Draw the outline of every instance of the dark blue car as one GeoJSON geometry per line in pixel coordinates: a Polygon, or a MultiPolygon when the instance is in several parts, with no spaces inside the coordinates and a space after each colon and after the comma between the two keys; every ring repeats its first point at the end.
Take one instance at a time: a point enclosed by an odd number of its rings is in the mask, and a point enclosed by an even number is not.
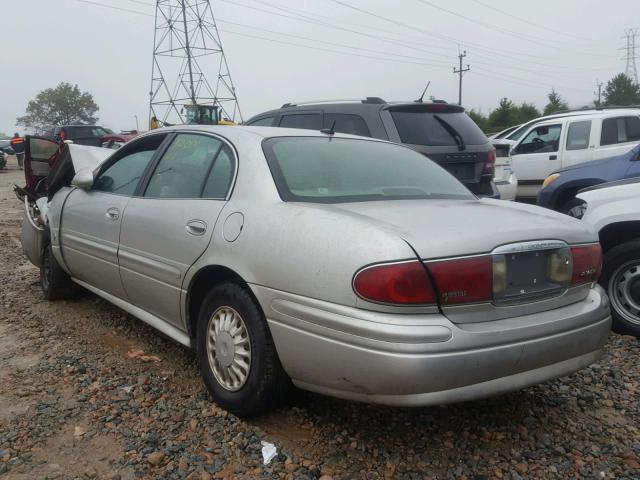
{"type": "Polygon", "coordinates": [[[640,144],[627,153],[608,158],[583,163],[561,169],[551,175],[545,180],[537,198],[538,205],[564,213],[577,218],[581,218],[584,212],[585,205],[583,201],[574,197],[581,189],[608,182],[635,177],[640,177],[640,144]]]}

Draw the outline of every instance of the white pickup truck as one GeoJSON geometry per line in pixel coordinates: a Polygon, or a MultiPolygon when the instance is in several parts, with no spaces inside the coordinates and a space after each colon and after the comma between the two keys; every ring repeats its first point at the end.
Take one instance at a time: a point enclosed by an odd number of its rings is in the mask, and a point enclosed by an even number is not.
{"type": "Polygon", "coordinates": [[[617,333],[628,334],[640,337],[640,178],[633,178],[600,185],[583,190],[576,196],[586,202],[587,208],[582,220],[590,224],[598,231],[603,251],[603,268],[599,282],[609,295],[612,308],[613,328],[617,333]]]}
{"type": "MultiPolygon", "coordinates": [[[[612,108],[607,108],[566,112],[537,119],[523,125],[504,138],[492,141],[497,152],[507,149],[511,164],[511,168],[518,180],[517,198],[531,199],[536,197],[546,177],[561,168],[589,161],[607,158],[626,152],[640,141],[640,108],[612,108]]],[[[497,164],[501,160],[498,153],[497,164]]]]}

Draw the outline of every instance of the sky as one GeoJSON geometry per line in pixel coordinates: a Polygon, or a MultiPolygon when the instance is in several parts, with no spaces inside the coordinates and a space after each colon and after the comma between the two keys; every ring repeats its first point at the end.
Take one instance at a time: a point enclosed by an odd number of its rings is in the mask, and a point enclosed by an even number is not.
{"type": "MultiPolygon", "coordinates": [[[[431,81],[428,94],[455,103],[458,95],[458,77],[452,71],[458,64],[458,52],[467,50],[464,65],[471,65],[463,80],[463,106],[487,113],[496,107],[501,97],[544,107],[547,93],[554,87],[574,108],[594,101],[597,80],[604,82],[625,69],[622,50],[625,29],[640,27],[640,2],[636,0],[446,0],[210,0],[244,119],[291,101],[380,97],[389,100],[411,100],[418,97],[426,84],[431,81]]],[[[0,107],[0,133],[23,132],[15,123],[16,117],[24,114],[27,103],[40,91],[65,81],[91,93],[99,107],[99,123],[115,130],[136,128],[136,115],[141,129],[147,128],[154,31],[154,0],[2,0],[4,48],[0,51],[2,103],[0,107]]],[[[640,54],[640,34],[637,41],[640,54]]]]}

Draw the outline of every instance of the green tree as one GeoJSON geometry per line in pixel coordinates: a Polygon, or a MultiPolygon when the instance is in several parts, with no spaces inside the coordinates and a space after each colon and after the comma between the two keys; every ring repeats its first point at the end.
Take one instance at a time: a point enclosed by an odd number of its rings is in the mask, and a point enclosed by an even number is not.
{"type": "Polygon", "coordinates": [[[17,124],[37,131],[52,126],[71,124],[94,124],[99,119],[93,115],[100,109],[89,92],[81,92],[78,85],[62,82],[56,87],[43,90],[32,100],[28,102],[25,115],[17,118],[17,124]]]}
{"type": "Polygon", "coordinates": [[[492,111],[489,116],[489,124],[491,130],[499,131],[518,123],[517,115],[518,111],[518,107],[515,106],[512,101],[505,97],[500,100],[499,107],[492,111]]]}
{"type": "Polygon", "coordinates": [[[467,113],[472,120],[478,125],[483,132],[487,133],[489,130],[489,125],[488,118],[479,111],[473,109],[467,112],[467,113]]]}
{"type": "Polygon", "coordinates": [[[569,109],[567,102],[553,89],[547,96],[549,103],[545,106],[544,111],[544,115],[549,115],[560,111],[569,109]]]}
{"type": "Polygon", "coordinates": [[[516,115],[517,119],[516,124],[524,123],[541,116],[540,111],[532,104],[524,102],[517,108],[516,115]]]}
{"type": "Polygon", "coordinates": [[[632,79],[627,76],[622,72],[611,79],[607,84],[604,91],[604,105],[610,105],[623,106],[640,104],[640,86],[632,81],[632,79]]]}

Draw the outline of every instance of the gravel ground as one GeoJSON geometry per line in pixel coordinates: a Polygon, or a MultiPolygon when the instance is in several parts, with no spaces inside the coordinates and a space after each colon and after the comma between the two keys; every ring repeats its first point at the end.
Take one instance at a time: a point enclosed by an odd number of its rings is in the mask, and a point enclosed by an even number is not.
{"type": "Polygon", "coordinates": [[[640,383],[638,341],[630,337],[611,336],[602,361],[572,376],[498,398],[439,408],[397,409],[344,402],[298,391],[286,408],[245,422],[213,405],[198,376],[194,355],[102,300],[87,293],[74,301],[44,302],[38,286],[38,271],[22,256],[19,242],[20,206],[10,190],[11,183],[23,183],[12,158],[9,170],[0,171],[0,477],[8,479],[62,478],[314,479],[443,478],[470,479],[501,478],[640,478],[640,383]],[[261,440],[275,443],[280,454],[267,466],[262,466],[261,440]]]}

